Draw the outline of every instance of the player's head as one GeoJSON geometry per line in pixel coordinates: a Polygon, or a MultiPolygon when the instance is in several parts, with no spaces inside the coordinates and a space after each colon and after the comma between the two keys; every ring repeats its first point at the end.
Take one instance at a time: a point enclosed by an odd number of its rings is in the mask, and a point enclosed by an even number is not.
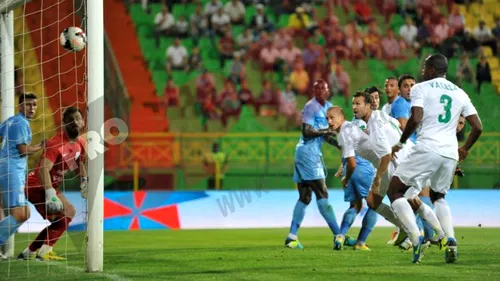
{"type": "Polygon", "coordinates": [[[458,133],[458,132],[462,131],[463,127],[464,129],[465,123],[465,118],[461,115],[460,114],[459,120],[457,126],[456,132],[458,133]]]}
{"type": "Polygon", "coordinates": [[[35,116],[37,108],[37,97],[35,94],[31,93],[24,93],[19,96],[18,101],[19,112],[24,115],[27,119],[31,119],[35,116]]]}
{"type": "Polygon", "coordinates": [[[324,80],[320,79],[316,81],[315,81],[313,85],[313,92],[316,99],[320,104],[324,105],[328,97],[329,90],[328,85],[324,80]]]}
{"type": "Polygon", "coordinates": [[[372,110],[371,109],[372,99],[370,94],[365,92],[356,92],[353,98],[352,106],[353,108],[353,112],[356,118],[360,119],[364,119],[367,116],[371,115],[372,110]]]}
{"type": "Polygon", "coordinates": [[[78,108],[74,107],[69,107],[64,110],[63,115],[63,126],[64,126],[67,137],[72,140],[76,139],[80,134],[80,132],[84,129],[85,125],[82,115],[78,108]]]}
{"type": "Polygon", "coordinates": [[[447,59],[444,55],[440,54],[434,54],[427,57],[423,65],[421,73],[425,81],[433,79],[439,77],[445,77],[448,69],[448,63],[447,59]]]}
{"type": "Polygon", "coordinates": [[[364,91],[368,93],[371,95],[372,101],[371,106],[372,110],[378,110],[380,103],[380,90],[375,86],[373,86],[369,88],[364,89],[366,90],[364,91]]]}
{"type": "Polygon", "coordinates": [[[411,88],[415,85],[416,81],[414,77],[413,76],[408,74],[403,74],[405,75],[401,75],[398,79],[398,86],[400,94],[402,97],[408,100],[410,99],[410,94],[411,88]]]}
{"type": "Polygon", "coordinates": [[[397,85],[398,83],[397,78],[391,76],[386,79],[384,84],[385,92],[388,98],[391,99],[396,98],[399,92],[399,90],[397,85]]]}
{"type": "Polygon", "coordinates": [[[345,116],[342,108],[338,106],[332,106],[334,107],[330,107],[327,111],[327,120],[329,125],[331,129],[338,131],[339,131],[341,127],[345,120],[345,116]]]}

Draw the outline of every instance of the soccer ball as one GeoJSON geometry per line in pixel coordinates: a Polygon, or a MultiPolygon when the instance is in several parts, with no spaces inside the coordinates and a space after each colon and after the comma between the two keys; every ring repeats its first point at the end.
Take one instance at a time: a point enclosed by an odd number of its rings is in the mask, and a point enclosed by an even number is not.
{"type": "Polygon", "coordinates": [[[87,39],[85,34],[83,30],[78,27],[71,27],[64,29],[60,36],[60,44],[66,49],[70,51],[81,51],[85,47],[87,39]]]}

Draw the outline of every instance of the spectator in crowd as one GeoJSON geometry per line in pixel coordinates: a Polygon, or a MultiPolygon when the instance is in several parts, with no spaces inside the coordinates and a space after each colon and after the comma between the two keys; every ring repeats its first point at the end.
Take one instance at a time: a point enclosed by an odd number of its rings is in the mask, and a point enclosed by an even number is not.
{"type": "Polygon", "coordinates": [[[315,72],[317,63],[318,63],[322,56],[321,48],[320,48],[308,41],[305,46],[302,56],[302,60],[304,64],[305,70],[309,73],[307,74],[311,74],[315,72]]]}
{"type": "Polygon", "coordinates": [[[400,43],[399,43],[392,30],[392,29],[387,30],[387,35],[383,38],[381,43],[382,45],[383,55],[384,59],[388,61],[389,63],[389,68],[393,67],[392,62],[394,60],[400,59],[403,58],[401,51],[400,43]]]}
{"type": "Polygon", "coordinates": [[[492,79],[490,68],[489,64],[485,56],[481,56],[480,60],[477,65],[476,74],[477,88],[478,94],[480,93],[481,85],[486,82],[491,83],[492,79]]]}
{"type": "Polygon", "coordinates": [[[382,6],[382,13],[384,16],[386,25],[387,24],[389,24],[391,16],[396,13],[397,9],[397,5],[396,0],[384,0],[382,6]]]}
{"type": "Polygon", "coordinates": [[[275,98],[275,94],[273,92],[272,86],[270,82],[271,81],[264,80],[263,83],[263,89],[261,94],[257,99],[255,102],[255,110],[257,115],[261,115],[262,114],[261,109],[261,107],[265,105],[270,106],[276,106],[277,102],[275,98]]]}
{"type": "Polygon", "coordinates": [[[350,78],[348,74],[343,68],[342,64],[337,64],[336,67],[335,71],[332,71],[329,77],[329,82],[335,90],[334,95],[342,94],[344,96],[345,104],[347,107],[349,105],[350,91],[350,78]]]}
{"type": "Polygon", "coordinates": [[[224,36],[225,32],[230,32],[229,26],[230,22],[230,17],[226,14],[223,12],[223,8],[221,6],[211,17],[211,23],[212,31],[219,36],[224,36]]]}
{"type": "Polygon", "coordinates": [[[184,15],[180,15],[176,23],[175,24],[175,32],[178,37],[185,38],[188,36],[189,26],[189,24],[184,15]]]}
{"type": "Polygon", "coordinates": [[[449,37],[450,33],[450,29],[447,22],[445,17],[442,17],[438,25],[435,25],[433,32],[433,36],[432,40],[434,45],[437,46],[441,44],[449,37]]]}
{"type": "Polygon", "coordinates": [[[219,0],[211,0],[211,1],[206,3],[205,5],[204,12],[205,16],[209,19],[211,19],[212,15],[216,13],[218,10],[223,8],[223,5],[221,1],[219,0]]]}
{"type": "Polygon", "coordinates": [[[325,47],[326,45],[326,41],[324,36],[322,32],[318,29],[317,28],[314,32],[312,37],[310,39],[309,37],[309,42],[315,45],[317,45],[321,47],[325,47]]]}
{"type": "Polygon", "coordinates": [[[241,58],[241,54],[239,52],[235,52],[234,56],[234,60],[231,64],[229,70],[229,77],[231,80],[235,85],[240,83],[241,81],[245,79],[245,74],[246,68],[245,70],[245,65],[241,58]]]}
{"type": "Polygon", "coordinates": [[[496,55],[496,48],[497,44],[495,40],[493,38],[491,31],[486,25],[485,21],[481,20],[479,23],[479,26],[474,29],[473,33],[474,37],[478,40],[481,45],[485,46],[489,46],[492,50],[494,55],[496,55]]]}
{"type": "Polygon", "coordinates": [[[188,53],[185,47],[181,45],[181,41],[180,38],[175,38],[173,45],[169,46],[166,51],[166,70],[169,75],[171,75],[172,70],[188,70],[188,53]]]}
{"type": "Polygon", "coordinates": [[[310,80],[307,71],[305,71],[303,62],[301,60],[297,60],[294,65],[294,69],[291,74],[289,79],[294,91],[299,94],[302,94],[307,96],[307,92],[310,80]]]}
{"type": "Polygon", "coordinates": [[[286,128],[287,130],[291,127],[295,128],[300,125],[301,121],[301,116],[300,112],[297,107],[296,98],[296,94],[293,90],[292,84],[287,81],[285,89],[281,91],[280,98],[278,105],[279,113],[284,116],[287,120],[286,128]]]}
{"type": "Polygon", "coordinates": [[[417,1],[419,0],[403,0],[402,6],[401,7],[401,11],[404,17],[416,17],[417,13],[417,1]]]}
{"type": "Polygon", "coordinates": [[[429,16],[431,20],[431,24],[434,26],[439,24],[441,20],[444,16],[440,11],[439,5],[438,7],[437,5],[432,7],[432,11],[429,16]]]}
{"type": "Polygon", "coordinates": [[[374,57],[381,60],[382,56],[381,39],[379,35],[379,34],[369,30],[368,33],[364,39],[364,44],[366,52],[366,54],[370,57],[374,57]]]}
{"type": "Polygon", "coordinates": [[[421,9],[423,14],[430,14],[432,11],[434,5],[436,5],[435,0],[417,0],[417,9],[421,9]]]}
{"type": "Polygon", "coordinates": [[[448,22],[450,29],[450,34],[453,35],[461,35],[463,32],[465,25],[465,21],[464,17],[460,14],[458,7],[454,5],[451,12],[448,17],[448,22]]]}
{"type": "Polygon", "coordinates": [[[254,36],[255,35],[256,37],[263,31],[271,32],[273,28],[272,22],[264,12],[264,7],[261,3],[256,6],[257,10],[257,12],[252,18],[250,24],[250,28],[252,28],[255,32],[254,36]]]}
{"type": "Polygon", "coordinates": [[[356,30],[352,36],[353,37],[347,37],[346,40],[346,45],[347,47],[350,51],[350,58],[353,63],[354,66],[357,67],[357,62],[362,59],[364,58],[364,44],[362,36],[362,34],[357,31],[356,30]]]}
{"type": "Polygon", "coordinates": [[[243,79],[241,82],[241,88],[238,94],[242,105],[252,105],[254,104],[254,100],[252,92],[248,85],[248,83],[247,79],[243,79]]]}
{"type": "Polygon", "coordinates": [[[197,5],[193,14],[191,14],[190,19],[190,33],[195,42],[195,44],[197,44],[198,38],[204,35],[205,35],[206,32],[208,28],[208,22],[206,16],[203,14],[201,5],[197,5]]]}
{"type": "Polygon", "coordinates": [[[241,102],[236,91],[232,91],[229,95],[224,98],[220,103],[221,115],[221,121],[224,128],[226,128],[230,117],[234,117],[236,120],[239,118],[241,111],[241,102]]]}
{"type": "Polygon", "coordinates": [[[165,108],[166,111],[168,107],[170,107],[179,106],[180,104],[179,89],[174,83],[172,78],[168,78],[164,91],[162,99],[162,103],[165,108]]]}
{"type": "Polygon", "coordinates": [[[201,58],[199,47],[198,48],[197,46],[192,49],[192,53],[189,58],[188,65],[189,65],[188,69],[188,73],[190,71],[200,71],[202,68],[202,56],[201,58]]]}
{"type": "Polygon", "coordinates": [[[497,17],[495,26],[492,30],[492,34],[496,37],[495,38],[497,41],[497,43],[500,42],[500,18],[498,18],[497,17]]]}
{"type": "Polygon", "coordinates": [[[244,32],[238,35],[237,40],[237,45],[241,52],[246,55],[250,49],[254,39],[253,35],[251,33],[250,29],[246,28],[245,28],[244,32]]]}
{"type": "Polygon", "coordinates": [[[427,18],[424,18],[423,23],[418,29],[417,34],[417,40],[418,44],[417,45],[418,49],[422,48],[431,44],[432,34],[433,29],[432,28],[431,22],[429,17],[425,17],[427,18]]]}
{"type": "Polygon", "coordinates": [[[224,84],[223,88],[220,92],[216,99],[216,103],[220,105],[222,102],[224,100],[230,96],[233,92],[236,93],[235,85],[230,78],[226,78],[224,82],[224,84]]]}
{"type": "Polygon", "coordinates": [[[171,14],[166,6],[164,6],[160,12],[156,15],[154,20],[155,26],[155,33],[156,47],[158,48],[160,45],[160,37],[163,36],[167,36],[175,34],[175,20],[172,14],[171,14]]]}
{"type": "Polygon", "coordinates": [[[300,6],[296,8],[295,13],[294,13],[289,17],[288,26],[288,27],[293,29],[294,31],[294,35],[302,36],[303,37],[308,38],[309,36],[314,30],[317,26],[315,26],[311,24],[311,20],[309,16],[305,11],[306,10],[302,7],[300,6]]]}
{"type": "Polygon", "coordinates": [[[302,51],[294,45],[293,41],[289,41],[287,47],[281,50],[280,54],[280,58],[285,62],[285,64],[284,68],[287,73],[290,72],[296,59],[298,56],[302,56],[302,51]]]}
{"type": "Polygon", "coordinates": [[[268,41],[266,45],[262,49],[259,56],[260,60],[261,67],[262,73],[264,76],[269,73],[273,76],[273,71],[278,69],[277,66],[278,59],[280,55],[280,53],[272,43],[271,41],[268,41]]]}
{"type": "Polygon", "coordinates": [[[214,76],[206,70],[204,68],[201,75],[197,77],[196,82],[197,107],[200,108],[206,101],[209,96],[211,101],[214,98],[216,89],[214,76]]]}
{"type": "Polygon", "coordinates": [[[416,26],[414,25],[412,20],[411,17],[406,17],[405,21],[405,25],[404,25],[400,27],[399,34],[404,41],[405,41],[406,45],[410,47],[414,47],[416,46],[417,34],[418,30],[416,26]]]}
{"type": "Polygon", "coordinates": [[[468,55],[472,57],[476,57],[478,53],[479,47],[479,43],[470,32],[466,30],[464,33],[464,37],[461,42],[461,45],[463,49],[468,55]]]}
{"type": "Polygon", "coordinates": [[[243,3],[241,1],[237,0],[232,0],[226,4],[224,8],[225,13],[229,15],[232,24],[244,24],[245,16],[245,7],[243,3]]]}
{"type": "Polygon", "coordinates": [[[288,29],[284,28],[282,28],[275,32],[273,38],[273,44],[276,49],[280,51],[284,48],[287,47],[289,42],[292,42],[292,38],[289,34],[289,33],[288,29]]]}
{"type": "Polygon", "coordinates": [[[463,54],[460,61],[458,62],[457,67],[456,73],[458,85],[461,86],[463,81],[472,82],[473,82],[474,77],[475,78],[473,69],[468,57],[466,54],[463,54]]]}
{"type": "Polygon", "coordinates": [[[328,38],[327,41],[327,49],[329,53],[333,54],[339,59],[346,59],[350,57],[350,51],[347,47],[346,42],[344,35],[341,30],[332,30],[333,34],[333,35],[328,38]]]}
{"type": "Polygon", "coordinates": [[[219,39],[219,42],[218,47],[219,51],[220,67],[224,69],[225,61],[229,59],[229,60],[233,58],[233,55],[235,43],[232,37],[231,31],[227,31],[224,36],[219,39]]]}
{"type": "Polygon", "coordinates": [[[360,25],[364,25],[368,23],[372,18],[372,13],[371,8],[366,2],[366,0],[358,0],[354,6],[354,9],[356,20],[360,25]]]}

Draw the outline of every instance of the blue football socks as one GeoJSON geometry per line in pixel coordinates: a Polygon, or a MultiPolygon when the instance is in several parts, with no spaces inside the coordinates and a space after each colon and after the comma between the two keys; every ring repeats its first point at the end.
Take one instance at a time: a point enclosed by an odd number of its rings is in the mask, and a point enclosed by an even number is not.
{"type": "Polygon", "coordinates": [[[297,235],[299,229],[305,215],[305,211],[307,207],[308,206],[299,200],[298,200],[294,208],[292,220],[290,228],[290,234],[297,235]]]}
{"type": "Polygon", "coordinates": [[[12,234],[16,232],[19,227],[22,223],[18,223],[13,216],[9,215],[9,216],[0,221],[0,245],[4,244],[12,234]]]}
{"type": "Polygon", "coordinates": [[[340,234],[345,235],[346,235],[349,229],[355,220],[355,219],[357,215],[357,210],[354,208],[350,208],[344,213],[343,218],[341,224],[340,230],[340,234]]]}
{"type": "Polygon", "coordinates": [[[364,216],[362,223],[362,227],[359,234],[358,241],[359,242],[365,243],[369,235],[375,226],[375,223],[376,225],[378,219],[378,215],[373,209],[369,208],[368,208],[366,213],[364,216]]]}
{"type": "Polygon", "coordinates": [[[329,203],[327,198],[325,198],[317,200],[317,205],[320,212],[323,217],[327,223],[334,235],[340,234],[340,230],[332,207],[329,203]]]}

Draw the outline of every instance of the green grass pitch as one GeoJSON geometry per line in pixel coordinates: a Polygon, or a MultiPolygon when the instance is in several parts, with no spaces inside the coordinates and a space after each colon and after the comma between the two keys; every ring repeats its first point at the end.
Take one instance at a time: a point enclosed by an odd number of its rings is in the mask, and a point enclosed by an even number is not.
{"type": "MultiPolygon", "coordinates": [[[[340,252],[332,250],[332,237],[327,228],[305,228],[300,230],[300,237],[305,250],[294,250],[282,248],[288,229],[213,230],[151,231],[121,232],[105,232],[105,240],[104,273],[96,274],[83,273],[84,258],[73,242],[79,237],[62,238],[55,249],[60,254],[66,252],[69,258],[68,262],[6,261],[0,262],[0,280],[46,280],[50,281],[65,280],[77,281],[82,280],[113,280],[117,281],[138,280],[327,280],[477,280],[500,280],[500,229],[476,228],[456,228],[460,256],[457,264],[445,264],[444,253],[434,246],[427,250],[421,264],[415,265],[411,263],[411,252],[402,252],[387,244],[392,228],[376,228],[367,242],[372,252],[355,252],[349,247],[340,252]]],[[[29,236],[25,234],[16,236],[16,253],[21,252],[29,236]]],[[[358,229],[354,229],[348,234],[357,235],[358,229]]]]}

